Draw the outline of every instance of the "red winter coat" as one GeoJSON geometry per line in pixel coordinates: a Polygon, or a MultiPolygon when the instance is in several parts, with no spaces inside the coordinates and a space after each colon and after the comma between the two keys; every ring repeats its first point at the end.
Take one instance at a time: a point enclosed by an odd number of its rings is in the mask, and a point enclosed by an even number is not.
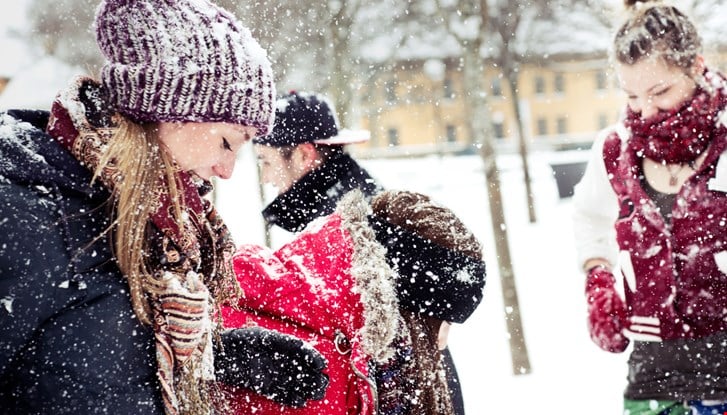
{"type": "Polygon", "coordinates": [[[293,335],[311,343],[328,361],[327,373],[331,381],[324,397],[321,401],[310,401],[302,408],[289,408],[248,390],[233,390],[224,386],[228,405],[238,414],[301,414],[322,415],[375,413],[375,390],[368,378],[368,364],[371,359],[387,357],[399,317],[393,280],[393,273],[385,261],[383,248],[377,244],[362,212],[351,213],[339,208],[339,212],[315,222],[295,239],[275,252],[263,247],[247,245],[240,247],[234,258],[234,269],[244,293],[244,298],[239,304],[241,311],[223,307],[224,326],[232,328],[253,324],[293,335]]]}

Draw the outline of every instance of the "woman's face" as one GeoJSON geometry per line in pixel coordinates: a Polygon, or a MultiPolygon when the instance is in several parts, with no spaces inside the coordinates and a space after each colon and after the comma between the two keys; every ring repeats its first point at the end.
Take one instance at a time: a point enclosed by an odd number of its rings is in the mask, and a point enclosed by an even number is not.
{"type": "MultiPolygon", "coordinates": [[[[684,69],[669,65],[662,59],[658,58],[642,59],[642,60],[632,65],[624,64],[617,64],[616,69],[622,90],[627,94],[629,107],[633,111],[641,114],[641,118],[650,118],[659,113],[673,110],[692,97],[696,89],[696,85],[692,74],[688,73],[684,69]]],[[[696,66],[690,72],[694,74],[698,73],[696,66]]]]}
{"type": "Polygon", "coordinates": [[[199,123],[192,122],[184,123],[173,123],[161,122],[158,127],[159,138],[181,169],[187,171],[193,171],[202,178],[209,180],[214,176],[226,179],[231,177],[238,152],[244,143],[256,135],[257,128],[253,127],[221,122],[199,123]]]}

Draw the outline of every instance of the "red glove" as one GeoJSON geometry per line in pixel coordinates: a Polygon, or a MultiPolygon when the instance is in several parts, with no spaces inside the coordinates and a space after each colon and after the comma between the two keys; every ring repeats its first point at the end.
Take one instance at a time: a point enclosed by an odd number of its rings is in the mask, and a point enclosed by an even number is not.
{"type": "Polygon", "coordinates": [[[622,329],[627,325],[627,317],[625,304],[615,289],[615,279],[612,272],[601,266],[594,266],[588,272],[585,291],[588,304],[588,322],[591,339],[602,349],[613,353],[624,352],[630,341],[622,334],[622,329]]]}

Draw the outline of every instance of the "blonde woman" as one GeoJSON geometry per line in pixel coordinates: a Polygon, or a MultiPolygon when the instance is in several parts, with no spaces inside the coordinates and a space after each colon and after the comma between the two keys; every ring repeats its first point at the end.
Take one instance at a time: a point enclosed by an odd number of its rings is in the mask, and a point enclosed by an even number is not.
{"type": "MultiPolygon", "coordinates": [[[[205,0],[106,0],[99,5],[94,26],[98,43],[107,60],[99,80],[80,78],[59,94],[50,112],[13,111],[0,115],[0,312],[0,405],[5,413],[211,414],[210,391],[216,372],[234,383],[264,391],[268,388],[291,389],[302,379],[309,387],[302,392],[305,399],[317,396],[327,380],[319,373],[325,363],[317,353],[296,340],[274,333],[253,329],[221,333],[213,316],[220,305],[242,294],[231,270],[232,242],[226,227],[206,198],[212,177],[229,178],[239,148],[253,137],[267,133],[273,121],[274,78],[265,52],[233,15],[205,0]],[[275,379],[279,384],[258,385],[252,379],[255,367],[278,370],[282,375],[275,379]],[[215,359],[224,349],[242,351],[261,362],[237,359],[231,354],[215,359]]],[[[284,392],[276,396],[285,402],[284,392]]]]}

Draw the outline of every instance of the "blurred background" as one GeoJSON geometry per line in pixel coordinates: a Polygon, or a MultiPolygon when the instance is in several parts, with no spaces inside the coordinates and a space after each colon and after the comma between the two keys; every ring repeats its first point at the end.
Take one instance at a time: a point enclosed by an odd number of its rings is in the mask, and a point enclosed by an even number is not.
{"type": "MultiPolygon", "coordinates": [[[[279,93],[291,90],[323,92],[335,104],[340,123],[345,127],[370,129],[373,137],[369,143],[350,149],[363,157],[383,157],[429,153],[474,153],[485,137],[490,136],[499,152],[518,151],[521,139],[533,150],[544,148],[568,149],[588,145],[595,132],[616,121],[623,101],[608,62],[608,50],[614,28],[623,13],[622,3],[614,0],[329,0],[310,2],[291,0],[241,1],[219,0],[219,4],[232,11],[249,27],[272,59],[279,93]]],[[[15,0],[4,3],[0,17],[0,109],[16,106],[49,107],[49,99],[75,72],[95,75],[102,61],[90,27],[98,0],[15,0]]],[[[673,2],[691,15],[702,32],[707,61],[723,70],[727,64],[727,6],[724,0],[686,0],[673,2]]]]}
{"type": "MultiPolygon", "coordinates": [[[[321,92],[335,105],[340,127],[369,129],[372,140],[347,148],[384,187],[421,191],[454,210],[482,241],[489,273],[483,304],[465,325],[453,328],[449,345],[460,373],[467,413],[619,414],[628,354],[610,355],[591,344],[586,327],[582,274],[575,257],[570,221],[572,186],[581,178],[591,143],[599,130],[617,121],[626,100],[611,69],[608,55],[613,32],[624,14],[622,2],[613,0],[326,0],[308,3],[297,0],[242,1],[216,1],[237,15],[252,31],[272,60],[279,94],[291,90],[321,92]]],[[[78,74],[96,75],[102,63],[91,26],[98,0],[6,0],[0,10],[0,110],[22,107],[48,109],[57,91],[78,74]]],[[[267,232],[259,211],[276,193],[259,185],[255,155],[249,145],[242,152],[232,180],[217,182],[215,200],[237,243],[283,244],[291,235],[267,232]]],[[[727,0],[686,0],[672,2],[692,17],[702,35],[707,64],[724,72],[727,68],[727,0]]]]}

